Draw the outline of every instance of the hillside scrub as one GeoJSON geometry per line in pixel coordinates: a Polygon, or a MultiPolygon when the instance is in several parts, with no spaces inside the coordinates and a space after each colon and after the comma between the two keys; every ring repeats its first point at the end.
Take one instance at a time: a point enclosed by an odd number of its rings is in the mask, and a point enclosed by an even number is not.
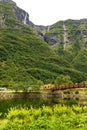
{"type": "Polygon", "coordinates": [[[66,76],[68,74],[73,82],[80,82],[85,80],[85,76],[82,72],[71,69],[71,65],[64,59],[62,61],[61,57],[57,56],[55,52],[51,49],[49,45],[35,35],[35,33],[29,28],[24,27],[22,28],[14,28],[0,29],[0,72],[0,87],[5,87],[10,88],[17,89],[17,87],[21,89],[23,87],[27,88],[32,85],[37,85],[39,79],[40,80],[45,84],[46,83],[50,83],[54,80],[57,79],[55,78],[61,74],[62,74],[66,76]]]}

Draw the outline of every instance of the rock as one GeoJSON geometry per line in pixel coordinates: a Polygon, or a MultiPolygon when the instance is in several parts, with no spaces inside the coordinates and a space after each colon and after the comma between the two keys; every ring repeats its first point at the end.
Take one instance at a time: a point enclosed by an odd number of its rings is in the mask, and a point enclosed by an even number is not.
{"type": "Polygon", "coordinates": [[[11,0],[0,0],[0,3],[3,3],[8,2],[14,5],[15,7],[16,5],[16,3],[11,0]]]}
{"type": "MultiPolygon", "coordinates": [[[[11,9],[9,8],[9,12],[8,9],[5,10],[8,11],[8,12],[5,13],[4,10],[2,14],[0,14],[0,27],[11,27],[11,24],[9,24],[10,23],[13,23],[12,27],[19,27],[21,23],[34,28],[36,30],[37,36],[44,40],[46,42],[51,45],[64,44],[66,46],[70,44],[68,43],[74,43],[72,42],[80,36],[81,39],[79,39],[85,42],[83,43],[85,47],[87,47],[87,43],[84,43],[87,41],[86,39],[87,31],[86,22],[87,24],[87,19],[75,20],[71,20],[71,19],[64,21],[60,21],[52,25],[48,26],[46,26],[36,25],[29,20],[29,14],[25,11],[24,10],[19,8],[20,7],[17,7],[16,3],[11,0],[0,0],[0,3],[5,4],[6,2],[11,3],[12,7],[11,9]],[[7,23],[6,25],[6,19],[8,22],[8,25],[7,23]],[[19,20],[19,24],[18,22],[19,20]],[[10,22],[9,21],[10,19],[10,22]]],[[[3,7],[0,9],[3,10],[3,7]]]]}
{"type": "MultiPolygon", "coordinates": [[[[12,13],[15,14],[15,15],[17,19],[18,20],[22,23],[33,27],[35,25],[30,21],[29,20],[29,14],[25,11],[21,9],[18,7],[17,7],[16,3],[11,0],[0,0],[0,2],[4,4],[5,3],[7,2],[12,4],[13,10],[9,10],[14,12],[12,13]]],[[[10,17],[11,19],[11,15],[7,14],[3,14],[3,17],[1,18],[0,19],[2,19],[2,21],[4,16],[4,19],[7,18],[9,18],[10,17]]]]}
{"type": "Polygon", "coordinates": [[[87,48],[87,41],[84,46],[87,48]]]}

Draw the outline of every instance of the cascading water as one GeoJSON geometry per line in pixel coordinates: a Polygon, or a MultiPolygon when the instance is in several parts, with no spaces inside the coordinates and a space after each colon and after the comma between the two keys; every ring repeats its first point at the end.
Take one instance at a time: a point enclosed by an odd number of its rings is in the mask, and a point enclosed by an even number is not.
{"type": "Polygon", "coordinates": [[[64,21],[63,20],[63,24],[64,36],[64,50],[66,46],[66,45],[68,41],[67,37],[66,28],[64,21]]]}
{"type": "Polygon", "coordinates": [[[27,24],[27,13],[26,13],[23,23],[26,24],[27,24]]]}
{"type": "Polygon", "coordinates": [[[50,26],[48,26],[47,31],[51,30],[50,29],[50,26]]]}

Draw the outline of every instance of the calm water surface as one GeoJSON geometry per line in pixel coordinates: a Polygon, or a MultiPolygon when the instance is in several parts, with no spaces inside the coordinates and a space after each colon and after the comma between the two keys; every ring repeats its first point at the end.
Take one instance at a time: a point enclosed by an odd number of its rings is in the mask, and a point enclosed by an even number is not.
{"type": "Polygon", "coordinates": [[[0,114],[1,112],[3,117],[4,113],[7,113],[10,108],[15,107],[17,108],[24,107],[30,108],[32,106],[36,108],[41,107],[43,105],[52,106],[56,104],[67,105],[69,106],[74,105],[78,105],[78,104],[82,105],[86,104],[87,106],[87,100],[86,99],[82,100],[78,99],[79,98],[75,99],[69,99],[71,98],[66,99],[52,98],[43,98],[45,99],[41,98],[14,98],[10,99],[0,99],[0,114]]]}

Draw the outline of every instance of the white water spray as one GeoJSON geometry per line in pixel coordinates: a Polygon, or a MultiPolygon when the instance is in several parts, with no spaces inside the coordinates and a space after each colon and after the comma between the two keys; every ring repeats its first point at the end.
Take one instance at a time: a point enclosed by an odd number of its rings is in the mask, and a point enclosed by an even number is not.
{"type": "Polygon", "coordinates": [[[50,29],[50,26],[48,26],[47,31],[51,30],[50,29]]]}
{"type": "Polygon", "coordinates": [[[26,24],[27,24],[27,13],[26,13],[23,23],[26,24]]]}
{"type": "Polygon", "coordinates": [[[64,36],[64,50],[68,41],[67,36],[66,30],[67,32],[66,27],[64,22],[63,20],[63,24],[64,36]]]}

